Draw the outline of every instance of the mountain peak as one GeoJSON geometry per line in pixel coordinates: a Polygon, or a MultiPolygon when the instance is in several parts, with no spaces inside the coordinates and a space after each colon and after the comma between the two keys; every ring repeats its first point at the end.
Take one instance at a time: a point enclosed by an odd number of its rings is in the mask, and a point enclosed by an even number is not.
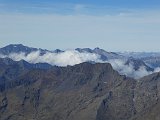
{"type": "Polygon", "coordinates": [[[76,48],[75,50],[79,52],[86,52],[93,53],[93,50],[89,48],[76,48]]]}
{"type": "Polygon", "coordinates": [[[21,46],[25,46],[22,44],[11,44],[6,46],[17,46],[15,47],[21,46]]]}
{"type": "Polygon", "coordinates": [[[65,52],[59,49],[56,49],[52,52],[57,53],[58,53],[65,52]]]}
{"type": "MultiPolygon", "coordinates": [[[[8,55],[12,53],[25,53],[26,55],[32,52],[39,51],[40,51],[41,56],[42,55],[46,53],[47,51],[48,53],[48,50],[42,49],[38,48],[40,49],[36,48],[34,48],[26,46],[25,46],[22,44],[11,44],[9,45],[8,45],[2,48],[0,48],[0,54],[4,55],[8,55]]],[[[51,52],[50,50],[49,52],[51,52]]]]}
{"type": "Polygon", "coordinates": [[[13,48],[20,47],[18,48],[23,47],[30,48],[26,46],[25,46],[22,44],[10,44],[2,48],[13,48]]]}
{"type": "Polygon", "coordinates": [[[23,52],[27,54],[33,51],[37,51],[38,49],[37,48],[33,48],[25,46],[21,44],[12,44],[8,45],[0,49],[0,54],[8,55],[12,53],[18,53],[23,52]]]}
{"type": "Polygon", "coordinates": [[[94,50],[103,50],[98,47],[95,47],[97,48],[94,48],[94,50]]]}

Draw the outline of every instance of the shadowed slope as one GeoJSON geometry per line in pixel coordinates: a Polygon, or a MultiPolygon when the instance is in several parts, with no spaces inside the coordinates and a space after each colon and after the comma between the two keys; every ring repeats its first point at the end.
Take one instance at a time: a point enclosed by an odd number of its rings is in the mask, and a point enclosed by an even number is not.
{"type": "Polygon", "coordinates": [[[159,106],[155,106],[159,104],[159,91],[158,87],[160,78],[158,73],[143,78],[137,81],[133,79],[120,75],[112,69],[111,65],[107,63],[101,64],[82,63],[74,66],[60,67],[51,67],[47,69],[43,69],[27,66],[35,66],[32,64],[21,62],[16,62],[9,60],[4,62],[4,59],[0,59],[0,86],[1,90],[0,95],[0,120],[24,120],[28,119],[32,120],[36,119],[43,120],[106,120],[127,120],[132,119],[139,120],[141,117],[141,120],[145,120],[146,116],[149,120],[149,116],[154,116],[154,118],[159,115],[157,113],[153,114],[153,112],[159,109],[159,106]],[[153,111],[151,114],[147,111],[153,111]]]}

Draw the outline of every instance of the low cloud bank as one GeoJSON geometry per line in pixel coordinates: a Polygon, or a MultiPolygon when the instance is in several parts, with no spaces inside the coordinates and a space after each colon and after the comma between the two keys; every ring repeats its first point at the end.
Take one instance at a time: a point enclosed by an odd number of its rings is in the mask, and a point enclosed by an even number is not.
{"type": "Polygon", "coordinates": [[[55,53],[47,52],[46,54],[42,55],[40,55],[40,51],[33,52],[29,53],[31,54],[25,55],[25,53],[14,53],[7,55],[0,55],[1,58],[5,58],[6,57],[10,58],[15,61],[19,61],[23,59],[24,60],[30,63],[48,63],[52,65],[62,66],[73,65],[88,61],[91,61],[100,62],[99,59],[100,61],[100,56],[96,54],[90,53],[81,53],[75,50],[67,50],[67,51],[60,53],[55,53]]]}
{"type": "Polygon", "coordinates": [[[135,70],[133,64],[130,63],[129,65],[124,64],[126,63],[126,60],[116,59],[114,60],[109,60],[109,62],[115,70],[116,70],[121,74],[126,75],[128,76],[136,79],[146,76],[155,72],[159,72],[160,70],[160,68],[155,68],[155,70],[153,71],[147,71],[146,67],[144,66],[139,66],[141,67],[137,70],[135,70]]]}
{"type": "Polygon", "coordinates": [[[67,50],[67,51],[60,53],[53,53],[47,52],[46,54],[42,55],[41,56],[40,51],[33,52],[27,55],[24,54],[26,53],[14,53],[7,55],[0,55],[0,58],[4,58],[6,57],[10,58],[15,61],[19,61],[23,59],[24,60],[30,63],[48,63],[52,65],[61,66],[73,65],[78,64],[84,62],[91,61],[103,63],[109,63],[112,65],[113,69],[117,70],[119,73],[127,76],[132,77],[137,79],[147,75],[151,74],[155,72],[159,72],[160,70],[160,68],[157,68],[153,71],[147,71],[145,67],[146,66],[142,66],[137,70],[135,70],[133,64],[126,65],[126,60],[118,59],[114,59],[107,61],[103,61],[101,60],[99,55],[98,54],[83,52],[85,53],[81,53],[75,50],[67,50]]]}

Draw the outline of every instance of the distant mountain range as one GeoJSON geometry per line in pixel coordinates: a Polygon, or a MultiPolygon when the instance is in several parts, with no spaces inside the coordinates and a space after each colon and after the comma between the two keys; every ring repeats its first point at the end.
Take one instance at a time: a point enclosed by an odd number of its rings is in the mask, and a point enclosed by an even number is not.
{"type": "MultiPolygon", "coordinates": [[[[1,48],[0,49],[0,54],[7,55],[8,55],[12,53],[25,53],[26,55],[32,52],[40,51],[40,52],[42,55],[48,52],[53,53],[60,53],[65,51],[58,49],[51,51],[45,49],[37,48],[28,47],[21,44],[12,44],[5,47],[1,48]]],[[[115,59],[124,58],[124,56],[118,54],[113,52],[106,52],[105,50],[98,48],[93,49],[93,50],[89,48],[85,48],[81,49],[82,48],[76,48],[75,50],[81,53],[87,52],[88,53],[94,53],[100,55],[102,60],[115,59]]]]}
{"type": "Polygon", "coordinates": [[[119,53],[121,52],[117,53],[119,54],[126,57],[132,57],[136,59],[139,59],[143,61],[148,65],[154,68],[159,67],[160,67],[160,63],[159,65],[160,61],[160,52],[125,52],[121,53],[123,52],[119,53]]]}
{"type": "Polygon", "coordinates": [[[155,73],[137,80],[121,75],[116,71],[112,67],[109,63],[90,63],[86,62],[72,66],[63,67],[51,66],[43,68],[43,62],[38,65],[32,64],[22,60],[17,62],[12,60],[8,58],[0,58],[0,120],[158,120],[160,117],[159,111],[160,109],[160,89],[160,73],[155,73]]]}
{"type": "Polygon", "coordinates": [[[87,48],[76,48],[73,53],[69,56],[68,55],[67,51],[65,51],[58,49],[52,51],[44,49],[38,48],[34,48],[22,45],[23,44],[11,44],[5,47],[1,48],[0,49],[0,57],[3,58],[7,58],[7,57],[17,61],[22,60],[24,60],[28,62],[36,64],[35,66],[37,66],[40,68],[47,68],[51,66],[52,65],[60,66],[73,65],[78,64],[84,62],[90,62],[95,63],[99,62],[104,63],[111,63],[112,67],[116,70],[121,74],[130,76],[131,77],[139,78],[154,72],[154,69],[160,66],[160,60],[157,52],[156,57],[152,57],[153,53],[144,53],[144,55],[141,53],[134,53],[134,52],[130,54],[128,53],[124,53],[108,52],[102,49],[98,48],[93,49],[87,48]],[[134,75],[140,69],[144,68],[144,73],[146,74],[142,74],[134,75]],[[133,69],[128,72],[127,73],[124,69],[128,66],[128,68],[133,69]],[[78,58],[74,58],[70,56],[78,56],[78,58]],[[65,58],[67,55],[68,59],[66,61],[65,58]],[[36,54],[36,58],[35,55],[36,52],[39,52],[36,54]],[[93,59],[93,56],[95,57],[97,58],[93,59]],[[89,56],[91,56],[92,55],[91,59],[89,56]],[[142,56],[143,57],[138,57],[138,56],[142,56]],[[50,56],[51,57],[53,58],[51,60],[50,56]],[[31,54],[35,53],[34,54],[34,55],[31,54]],[[74,59],[75,59],[75,63],[74,60],[74,59]]]}
{"type": "Polygon", "coordinates": [[[101,56],[101,60],[105,61],[109,59],[122,59],[125,57],[114,52],[108,52],[102,49],[98,48],[93,49],[93,50],[89,48],[85,48],[81,49],[82,48],[76,48],[78,49],[74,49],[82,53],[86,52],[90,53],[94,53],[100,55],[101,56]]]}
{"type": "MultiPolygon", "coordinates": [[[[159,67],[160,65],[160,57],[158,57],[158,53],[156,54],[156,58],[152,56],[154,54],[148,53],[132,53],[122,53],[108,52],[102,49],[98,48],[93,49],[87,48],[76,48],[75,51],[86,54],[94,54],[99,56],[98,62],[109,62],[113,60],[119,60],[124,61],[123,65],[133,66],[133,69],[136,71],[141,68],[143,67],[149,72],[153,72],[155,68],[159,67]]],[[[42,56],[48,53],[58,54],[65,53],[65,51],[58,49],[52,51],[48,50],[45,49],[28,47],[21,44],[12,44],[5,47],[1,48],[0,49],[0,57],[2,58],[7,57],[11,58],[11,59],[16,57],[14,56],[10,57],[11,54],[16,53],[16,56],[18,55],[17,54],[24,53],[25,55],[26,56],[34,52],[40,51],[39,52],[40,56],[42,56]]],[[[118,69],[113,66],[113,68],[120,72],[120,73],[124,74],[126,74],[122,72],[125,71],[121,68],[118,69]]],[[[95,61],[91,59],[87,60],[83,60],[82,62],[87,62],[91,62],[91,61],[96,63],[98,61],[95,61]]],[[[44,60],[43,61],[39,61],[41,62],[54,65],[54,59],[53,62],[48,62],[44,60]]],[[[30,60],[26,59],[29,60],[26,62],[37,63],[32,60],[30,60]]],[[[18,60],[21,60],[25,57],[20,58],[21,57],[17,57],[19,58],[18,60]]],[[[69,62],[70,64],[69,63],[68,65],[72,64],[69,62]]],[[[117,63],[112,63],[115,64],[119,64],[117,63]]],[[[77,62],[80,63],[82,63],[81,62],[77,62]]],[[[132,75],[129,76],[132,77],[132,75]]],[[[84,56],[80,57],[81,58],[84,56]]],[[[67,65],[67,63],[65,64],[66,65],[67,65]]],[[[49,59],[48,57],[47,59],[49,59]]],[[[64,57],[63,59],[65,59],[64,57]]],[[[57,65],[56,63],[55,65],[57,65]]],[[[16,59],[13,59],[14,60],[16,59]]]]}
{"type": "Polygon", "coordinates": [[[116,53],[126,57],[130,57],[139,58],[139,59],[141,58],[152,57],[150,56],[155,57],[159,57],[160,56],[160,52],[118,52],[116,53]]]}

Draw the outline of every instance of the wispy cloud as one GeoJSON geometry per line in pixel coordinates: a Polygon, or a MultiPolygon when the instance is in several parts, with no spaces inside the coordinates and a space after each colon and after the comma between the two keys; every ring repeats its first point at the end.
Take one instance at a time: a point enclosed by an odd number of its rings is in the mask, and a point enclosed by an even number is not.
{"type": "MultiPolygon", "coordinates": [[[[39,1],[41,2],[31,3],[22,3],[24,2],[16,3],[0,3],[0,13],[16,13],[33,14],[53,14],[70,15],[74,15],[78,14],[85,15],[98,15],[96,16],[103,15],[125,15],[132,12],[132,11],[139,10],[141,11],[144,10],[142,7],[142,9],[138,8],[139,9],[135,8],[119,7],[118,6],[103,4],[99,5],[95,4],[76,3],[68,2],[62,3],[64,2],[59,3],[49,2],[43,2],[39,1]]],[[[150,10],[151,9],[144,9],[146,10],[150,10]]]]}
{"type": "Polygon", "coordinates": [[[5,14],[0,14],[0,44],[2,45],[10,43],[18,43],[20,42],[27,45],[51,49],[56,48],[66,48],[85,47],[89,47],[93,48],[98,46],[107,50],[112,51],[159,51],[159,44],[160,35],[159,37],[160,25],[160,11],[147,11],[149,12],[141,11],[135,11],[127,13],[122,13],[115,15],[103,15],[99,16],[93,15],[83,15],[79,14],[73,15],[49,14],[23,14],[25,13],[19,14],[18,13],[12,14],[9,13],[5,14]],[[42,41],[37,45],[37,40],[42,41]],[[65,42],[68,45],[61,44],[65,42]],[[143,45],[145,42],[145,46],[143,45]]]}

